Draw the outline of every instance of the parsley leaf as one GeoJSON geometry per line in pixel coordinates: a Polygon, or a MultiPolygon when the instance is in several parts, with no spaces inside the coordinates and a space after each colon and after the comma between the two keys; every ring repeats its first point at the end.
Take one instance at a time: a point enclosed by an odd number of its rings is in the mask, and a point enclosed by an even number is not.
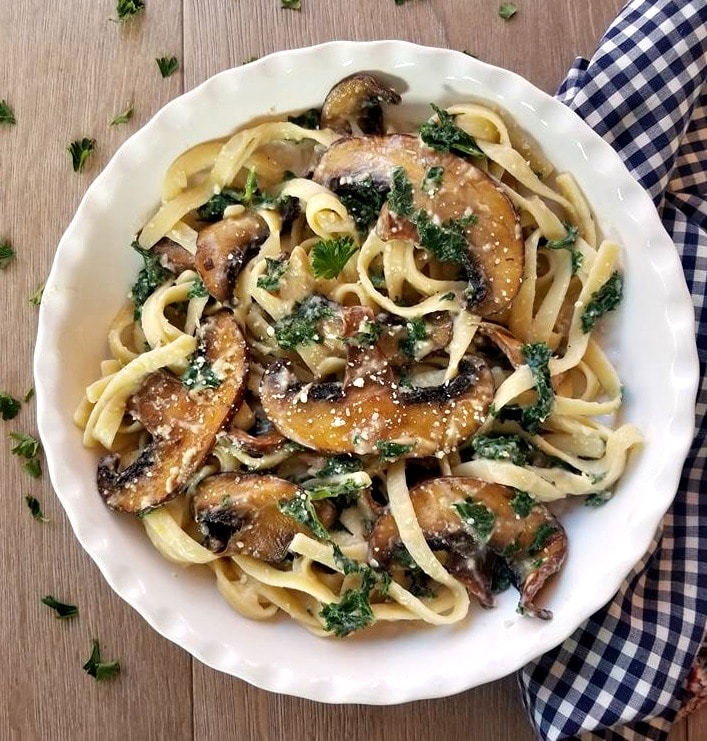
{"type": "Polygon", "coordinates": [[[292,349],[300,345],[312,343],[322,344],[324,338],[318,330],[318,324],[322,319],[332,317],[334,313],[328,301],[323,297],[316,295],[312,295],[296,304],[293,313],[278,320],[274,325],[275,337],[280,347],[284,349],[292,349]]]}
{"type": "Polygon", "coordinates": [[[70,154],[72,162],[72,167],[75,172],[82,172],[88,159],[95,148],[96,143],[95,139],[84,138],[74,141],[66,148],[70,154]]]}
{"type": "Polygon", "coordinates": [[[557,531],[557,527],[549,523],[543,523],[536,532],[532,542],[528,549],[528,555],[534,555],[543,549],[551,535],[557,531]]]}
{"type": "Polygon", "coordinates": [[[34,395],[34,387],[32,386],[28,388],[23,397],[23,403],[27,403],[33,399],[34,395]]]}
{"type": "Polygon", "coordinates": [[[117,675],[120,671],[120,665],[118,661],[105,662],[101,660],[101,654],[98,640],[93,639],[92,644],[92,650],[89,658],[83,666],[84,670],[98,681],[105,680],[117,675]]]}
{"type": "Polygon", "coordinates": [[[44,515],[39,502],[34,496],[30,495],[25,495],[25,502],[29,509],[31,514],[34,519],[40,522],[48,522],[49,520],[44,515]]]}
{"type": "Polygon", "coordinates": [[[11,449],[11,453],[27,459],[33,458],[39,455],[41,451],[41,444],[39,440],[32,435],[13,432],[8,436],[17,443],[11,449]]]}
{"type": "Polygon", "coordinates": [[[622,298],[623,290],[623,278],[618,272],[614,272],[604,284],[596,291],[592,295],[582,315],[581,324],[583,332],[587,333],[593,330],[598,320],[606,313],[615,309],[619,304],[622,298]]]}
{"type": "Polygon", "coordinates": [[[415,447],[414,443],[410,444],[402,444],[394,441],[386,440],[377,440],[376,447],[382,461],[393,461],[404,456],[408,453],[415,447]]]}
{"type": "Polygon", "coordinates": [[[7,102],[8,101],[4,100],[0,100],[0,125],[16,125],[16,119],[13,110],[7,102]]]}
{"type": "Polygon", "coordinates": [[[430,104],[437,115],[438,120],[423,123],[420,128],[419,133],[422,140],[427,146],[442,152],[449,152],[454,150],[458,153],[466,154],[476,158],[485,158],[484,153],[478,146],[474,138],[454,123],[454,116],[434,104],[430,104]]]}
{"type": "Polygon", "coordinates": [[[145,4],[143,0],[117,0],[116,10],[117,16],[117,22],[123,23],[137,15],[144,10],[145,4]]]}
{"type": "Polygon", "coordinates": [[[306,491],[311,501],[316,501],[324,499],[333,499],[341,497],[339,502],[344,508],[349,507],[354,505],[358,499],[359,492],[367,486],[362,484],[353,479],[349,479],[337,484],[310,484],[306,485],[306,491]]]}
{"type": "Polygon", "coordinates": [[[301,0],[281,0],[281,9],[290,9],[294,10],[301,11],[301,0]]]}
{"type": "Polygon", "coordinates": [[[15,252],[8,241],[0,242],[0,269],[5,269],[15,257],[15,252]]]}
{"type": "Polygon", "coordinates": [[[265,257],[266,267],[265,272],[257,278],[257,287],[265,290],[269,292],[277,291],[281,280],[288,268],[289,262],[286,257],[282,256],[278,258],[273,258],[265,257]]]}
{"type": "Polygon", "coordinates": [[[284,514],[291,517],[306,527],[317,537],[325,540],[329,540],[329,533],[319,518],[310,497],[308,493],[304,491],[298,491],[298,493],[291,499],[278,503],[279,510],[284,514]]]}
{"type": "Polygon", "coordinates": [[[156,62],[162,77],[167,78],[176,72],[179,68],[179,62],[175,56],[168,57],[164,57],[156,58],[156,62]]]}
{"type": "Polygon", "coordinates": [[[514,513],[520,518],[524,518],[528,516],[536,503],[534,497],[525,492],[516,489],[516,494],[509,504],[514,513]]]}
{"type": "Polygon", "coordinates": [[[133,116],[134,109],[132,104],[123,111],[115,116],[112,120],[110,124],[112,126],[116,126],[122,124],[128,123],[133,116]]]}
{"type": "Polygon", "coordinates": [[[399,216],[408,216],[412,214],[413,210],[413,195],[412,186],[404,168],[397,166],[392,169],[391,184],[391,189],[388,195],[388,204],[391,212],[399,216]]]}
{"type": "Polygon", "coordinates": [[[134,319],[138,320],[141,315],[142,306],[157,287],[170,277],[171,273],[160,264],[158,255],[151,250],[143,249],[136,239],[130,246],[144,259],[144,264],[129,294],[129,298],[134,302],[134,319]]]}
{"type": "Polygon", "coordinates": [[[465,526],[472,529],[477,536],[485,543],[490,539],[496,519],[495,515],[487,506],[482,503],[477,503],[467,497],[463,502],[455,502],[454,506],[465,526]]]}
{"type": "Polygon", "coordinates": [[[43,283],[32,296],[28,300],[32,305],[39,306],[41,303],[43,297],[44,285],[43,283]]]}
{"type": "Polygon", "coordinates": [[[21,402],[6,392],[0,392],[0,416],[6,421],[14,419],[20,411],[21,406],[21,402]]]}
{"type": "Polygon", "coordinates": [[[502,3],[499,7],[498,13],[500,17],[507,21],[508,20],[515,16],[518,10],[517,6],[513,3],[502,3]]]}
{"type": "Polygon", "coordinates": [[[73,617],[78,615],[78,608],[74,605],[61,602],[57,600],[51,595],[47,595],[41,598],[41,602],[55,611],[55,617],[59,619],[64,619],[73,617]]]}
{"type": "Polygon", "coordinates": [[[288,122],[292,123],[306,129],[314,130],[319,129],[321,112],[319,108],[310,108],[301,114],[294,116],[288,116],[288,122]]]}
{"type": "Polygon", "coordinates": [[[221,384],[221,380],[215,373],[203,354],[198,351],[191,357],[189,366],[186,371],[182,374],[181,379],[184,386],[190,390],[202,390],[208,388],[216,388],[221,384]]]}
{"type": "Polygon", "coordinates": [[[488,436],[478,435],[471,440],[471,447],[479,458],[498,460],[506,460],[521,467],[527,463],[531,447],[524,439],[516,435],[508,435],[488,436]]]}
{"type": "Polygon", "coordinates": [[[38,458],[31,458],[26,460],[22,467],[29,475],[36,479],[41,477],[42,474],[40,462],[38,458]]]}
{"type": "Polygon", "coordinates": [[[532,434],[537,434],[541,423],[550,415],[554,398],[549,367],[549,363],[552,353],[549,347],[541,342],[522,345],[521,350],[533,377],[537,396],[536,402],[530,406],[522,408],[520,423],[525,430],[532,434]]]}
{"type": "Polygon", "coordinates": [[[358,249],[349,235],[343,237],[326,240],[319,240],[313,247],[310,254],[313,275],[318,278],[332,279],[337,277],[354,254],[358,249]]]}

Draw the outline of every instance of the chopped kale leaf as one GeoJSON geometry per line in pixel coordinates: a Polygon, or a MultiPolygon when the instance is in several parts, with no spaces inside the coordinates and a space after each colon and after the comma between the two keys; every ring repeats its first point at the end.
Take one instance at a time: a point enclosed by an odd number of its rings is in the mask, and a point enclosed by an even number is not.
{"type": "Polygon", "coordinates": [[[191,357],[189,366],[186,371],[182,374],[181,379],[184,386],[190,390],[202,390],[208,388],[216,388],[221,384],[221,380],[215,373],[203,354],[198,351],[191,357]]]}
{"type": "Polygon", "coordinates": [[[344,474],[361,471],[363,469],[362,464],[359,458],[351,455],[342,454],[329,457],[324,465],[320,470],[316,472],[315,476],[321,478],[327,478],[344,474]]]}
{"type": "Polygon", "coordinates": [[[557,532],[557,527],[549,523],[543,523],[538,529],[528,549],[528,554],[533,555],[541,551],[545,546],[551,535],[557,532]]]}
{"type": "Polygon", "coordinates": [[[326,299],[317,295],[312,295],[295,305],[293,313],[277,321],[274,326],[276,340],[282,349],[293,349],[297,346],[312,343],[322,344],[324,338],[318,329],[319,322],[334,315],[332,308],[326,299]]]}
{"type": "Polygon", "coordinates": [[[514,513],[520,518],[525,518],[529,515],[536,503],[536,500],[532,496],[525,492],[516,489],[516,494],[510,502],[510,506],[514,513]]]}
{"type": "Polygon", "coordinates": [[[426,171],[421,184],[421,190],[431,196],[435,194],[440,187],[444,176],[444,167],[440,166],[430,166],[426,171]]]}
{"type": "Polygon", "coordinates": [[[490,538],[493,531],[496,518],[495,514],[483,503],[476,503],[471,498],[467,498],[462,502],[458,502],[454,504],[456,510],[465,526],[471,529],[482,541],[487,542],[490,538]]]}
{"type": "Polygon", "coordinates": [[[523,345],[521,349],[524,357],[533,377],[537,398],[534,404],[522,408],[520,423],[524,430],[532,434],[536,434],[541,425],[550,414],[554,398],[549,367],[549,363],[552,353],[549,347],[542,342],[523,345]]]}
{"type": "Polygon", "coordinates": [[[324,606],[320,612],[321,617],[325,619],[325,629],[340,637],[344,637],[355,631],[369,626],[375,621],[370,602],[370,593],[374,585],[375,579],[372,571],[368,570],[362,573],[361,586],[357,589],[349,589],[345,591],[338,603],[331,603],[324,606]]]}
{"type": "Polygon", "coordinates": [[[398,342],[398,347],[410,361],[416,359],[416,350],[417,342],[427,339],[428,335],[424,320],[420,318],[415,318],[407,320],[405,324],[406,336],[398,342]]]}
{"type": "Polygon", "coordinates": [[[131,246],[143,259],[144,264],[129,294],[129,298],[134,302],[134,319],[138,320],[141,315],[142,306],[155,289],[171,276],[170,272],[160,264],[158,255],[152,251],[141,248],[136,239],[131,246]]]}
{"type": "Polygon", "coordinates": [[[477,216],[471,215],[457,219],[450,219],[438,225],[425,210],[420,209],[411,218],[417,229],[420,245],[427,250],[438,260],[442,262],[449,262],[464,263],[468,262],[468,243],[463,230],[477,222],[477,216]]]}
{"type": "Polygon", "coordinates": [[[264,273],[257,278],[257,287],[272,293],[278,290],[281,280],[289,266],[289,262],[286,257],[282,256],[278,258],[265,257],[266,268],[264,273]]]}
{"type": "Polygon", "coordinates": [[[602,491],[600,492],[595,492],[588,495],[585,499],[584,506],[591,507],[598,507],[603,505],[613,497],[613,493],[609,491],[602,491]]]}
{"type": "Polygon", "coordinates": [[[471,447],[479,458],[498,460],[506,460],[521,467],[527,463],[531,447],[524,439],[517,435],[504,435],[490,436],[478,435],[471,440],[471,447]]]}
{"type": "Polygon", "coordinates": [[[587,333],[593,330],[598,320],[606,313],[615,309],[619,304],[621,300],[623,291],[623,279],[620,273],[614,272],[604,284],[596,291],[592,295],[582,315],[581,324],[583,332],[587,333]]]}
{"type": "Polygon", "coordinates": [[[341,182],[332,189],[342,202],[353,221],[359,234],[366,235],[378,218],[388,192],[388,187],[377,185],[370,176],[350,182],[341,182]]]}
{"type": "Polygon", "coordinates": [[[207,290],[201,278],[197,277],[194,281],[192,286],[189,290],[187,294],[187,299],[198,298],[203,298],[209,295],[207,290]]]}
{"type": "Polygon", "coordinates": [[[363,348],[375,346],[381,334],[381,326],[377,322],[366,319],[360,324],[357,332],[346,338],[348,344],[363,348]]]}
{"type": "Polygon", "coordinates": [[[477,158],[484,158],[485,156],[473,137],[456,125],[453,116],[432,103],[431,106],[437,115],[437,121],[432,121],[422,124],[419,131],[422,141],[428,146],[439,151],[446,152],[454,151],[458,154],[465,154],[477,158]]]}
{"type": "Polygon", "coordinates": [[[293,518],[298,522],[306,527],[317,537],[325,540],[329,540],[329,533],[318,517],[310,496],[305,491],[299,491],[293,498],[279,503],[278,507],[282,513],[293,518]]]}
{"type": "Polygon", "coordinates": [[[376,445],[380,458],[385,461],[393,461],[404,456],[408,453],[415,447],[414,444],[402,444],[394,441],[386,440],[378,440],[376,445]]]}
{"type": "Polygon", "coordinates": [[[563,223],[566,233],[564,237],[557,239],[547,240],[539,246],[554,250],[563,249],[569,250],[572,262],[572,275],[576,274],[583,262],[583,256],[580,250],[575,248],[578,232],[578,227],[567,223],[563,223]]]}
{"type": "Polygon", "coordinates": [[[388,204],[391,212],[401,217],[410,216],[413,211],[413,192],[411,183],[404,168],[397,166],[392,170],[391,184],[391,188],[388,194],[388,204]]]}

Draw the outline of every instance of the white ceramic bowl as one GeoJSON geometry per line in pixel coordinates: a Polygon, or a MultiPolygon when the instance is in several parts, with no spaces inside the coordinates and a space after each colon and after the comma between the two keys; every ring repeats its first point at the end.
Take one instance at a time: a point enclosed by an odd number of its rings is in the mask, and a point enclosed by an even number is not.
{"type": "Polygon", "coordinates": [[[448,695],[506,675],[566,638],[581,622],[610,599],[634,563],[642,556],[674,495],[692,432],[697,369],[692,308],[676,252],[648,196],[633,180],[613,150],[569,110],[516,75],[456,52],[385,41],[369,43],[338,42],[274,55],[218,75],[164,107],[141,131],[130,137],[89,189],[58,248],[41,307],[35,365],[38,420],[52,482],[82,545],[98,565],[109,584],[158,631],[206,664],[270,690],[328,702],[392,703],[448,695]],[[138,260],[128,245],[158,204],[162,176],[174,157],[198,142],[226,135],[258,115],[280,113],[319,105],[332,84],[349,73],[364,69],[382,71],[403,94],[403,115],[419,122],[429,114],[428,101],[445,105],[475,97],[502,107],[533,137],[558,169],[573,172],[591,204],[603,231],[625,245],[625,301],[607,338],[611,355],[626,386],[625,419],[636,424],[646,437],[645,449],[633,458],[611,503],[599,509],[569,506],[562,516],[571,541],[567,563],[548,595],[554,619],[546,623],[515,614],[517,596],[510,590],[501,596],[496,610],[473,609],[463,625],[409,630],[386,628],[374,637],[322,641],[289,621],[254,623],[235,614],[218,594],[212,575],[198,569],[183,570],[164,560],[151,545],[138,520],[110,512],[98,496],[94,482],[97,452],[85,449],[71,417],[86,385],[95,378],[107,352],[106,331],[137,273],[138,260]]]}

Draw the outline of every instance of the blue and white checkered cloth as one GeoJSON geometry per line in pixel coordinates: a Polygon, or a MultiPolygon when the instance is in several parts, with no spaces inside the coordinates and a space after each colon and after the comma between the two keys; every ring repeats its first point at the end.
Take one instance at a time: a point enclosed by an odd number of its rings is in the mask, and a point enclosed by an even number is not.
{"type": "Polygon", "coordinates": [[[627,578],[615,598],[580,627],[565,643],[525,667],[519,674],[524,703],[541,739],[665,739],[682,702],[685,680],[704,638],[707,621],[707,381],[704,374],[707,361],[707,40],[707,0],[633,0],[626,5],[602,39],[592,60],[578,59],[556,95],[616,149],[634,176],[652,197],[679,252],[694,305],[698,329],[698,348],[702,379],[697,402],[697,433],[684,468],[678,494],[649,552],[627,578]]]}

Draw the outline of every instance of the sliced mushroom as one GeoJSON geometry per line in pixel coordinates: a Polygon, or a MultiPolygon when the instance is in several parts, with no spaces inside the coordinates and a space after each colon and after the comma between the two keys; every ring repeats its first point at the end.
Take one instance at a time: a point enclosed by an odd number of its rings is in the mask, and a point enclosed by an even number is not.
{"type": "Polygon", "coordinates": [[[354,121],[364,134],[380,134],[384,132],[382,104],[399,104],[402,98],[396,91],[383,85],[370,73],[359,72],[351,75],[338,82],[327,95],[322,108],[319,127],[332,129],[340,133],[348,134],[352,132],[351,122],[354,121]]]}
{"type": "MultiPolygon", "coordinates": [[[[390,365],[377,346],[369,347],[348,343],[347,368],[343,383],[331,382],[304,384],[298,380],[287,361],[278,360],[266,370],[260,387],[261,400],[265,413],[284,436],[306,447],[330,453],[380,454],[387,458],[385,444],[397,443],[406,456],[417,457],[452,451],[462,441],[473,435],[483,423],[493,396],[494,384],[489,368],[481,358],[470,355],[460,364],[458,377],[440,386],[425,388],[402,388],[390,365]]],[[[345,310],[344,336],[351,336],[358,328],[363,317],[372,315],[371,311],[359,306],[345,310]]]]}
{"type": "MultiPolygon", "coordinates": [[[[520,493],[509,487],[461,477],[441,477],[424,482],[410,489],[410,498],[419,524],[430,547],[449,552],[445,567],[468,588],[469,593],[487,607],[493,604],[489,572],[495,559],[501,558],[510,570],[515,584],[521,594],[519,608],[523,613],[545,619],[552,617],[550,612],[535,605],[534,600],[549,577],[560,570],[566,556],[567,538],[562,526],[542,502],[529,503],[525,509],[510,504],[520,493]],[[482,531],[463,521],[455,505],[480,507],[477,516],[487,513],[482,531]]],[[[369,561],[387,569],[402,545],[397,525],[391,514],[386,511],[374,524],[369,541],[369,561]]]]}
{"type": "Polygon", "coordinates": [[[132,464],[120,471],[120,457],[117,453],[104,456],[98,463],[97,480],[99,493],[111,508],[132,513],[145,512],[173,498],[183,491],[191,477],[201,466],[213,447],[217,432],[226,424],[233,409],[237,407],[245,391],[247,376],[246,344],[233,315],[223,310],[205,320],[199,332],[198,353],[203,356],[220,382],[217,387],[189,391],[177,377],[164,369],[150,374],[130,400],[129,412],[143,424],[151,439],[132,464]]]}
{"type": "Polygon", "coordinates": [[[170,239],[165,237],[158,242],[153,246],[152,251],[160,257],[160,264],[174,274],[178,275],[187,270],[195,270],[195,258],[190,252],[180,245],[170,239]]]}
{"type": "Polygon", "coordinates": [[[478,327],[479,333],[486,337],[498,347],[508,360],[515,370],[526,363],[522,350],[522,343],[505,327],[489,322],[481,322],[478,327]]]}
{"type": "MultiPolygon", "coordinates": [[[[520,287],[523,271],[524,249],[518,215],[498,183],[468,161],[451,153],[442,153],[427,147],[418,137],[402,134],[383,136],[351,137],[338,140],[324,154],[312,178],[335,191],[340,183],[368,176],[376,183],[390,185],[394,168],[403,167],[412,186],[414,211],[424,210],[434,223],[442,223],[474,214],[477,222],[464,229],[469,248],[462,265],[474,291],[469,303],[470,308],[484,316],[496,314],[509,307],[520,287]],[[425,190],[422,185],[429,167],[443,167],[442,181],[436,190],[425,190]]],[[[381,239],[405,238],[420,241],[417,229],[410,219],[395,214],[384,204],[376,228],[381,239]]]]}
{"type": "MultiPolygon", "coordinates": [[[[286,557],[290,543],[297,533],[312,534],[309,530],[292,517],[282,512],[277,505],[303,495],[302,490],[295,484],[272,475],[221,473],[204,479],[197,488],[192,504],[194,516],[205,537],[204,545],[210,550],[225,556],[237,554],[247,555],[260,560],[272,563],[279,563],[286,557]]],[[[336,510],[330,502],[323,500],[314,504],[317,514],[325,527],[330,527],[336,516],[336,510]]]]}
{"type": "Polygon", "coordinates": [[[225,303],[231,300],[237,277],[249,254],[256,249],[267,239],[269,232],[267,225],[261,217],[251,212],[246,212],[236,217],[224,219],[201,230],[198,235],[195,261],[197,270],[208,292],[220,302],[225,303]]]}

